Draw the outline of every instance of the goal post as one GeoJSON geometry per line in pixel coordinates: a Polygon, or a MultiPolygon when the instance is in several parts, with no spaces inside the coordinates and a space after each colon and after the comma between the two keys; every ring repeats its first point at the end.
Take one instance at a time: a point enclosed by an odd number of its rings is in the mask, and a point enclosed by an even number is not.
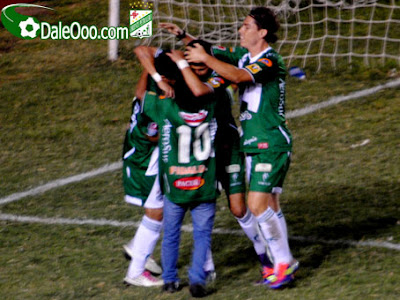
{"type": "MultiPolygon", "coordinates": [[[[120,0],[109,0],[109,15],[108,26],[111,27],[115,27],[119,26],[120,20],[120,0]]],[[[113,40],[108,40],[108,58],[110,61],[114,61],[118,59],[118,49],[119,41],[116,39],[111,39],[113,40]]]]}

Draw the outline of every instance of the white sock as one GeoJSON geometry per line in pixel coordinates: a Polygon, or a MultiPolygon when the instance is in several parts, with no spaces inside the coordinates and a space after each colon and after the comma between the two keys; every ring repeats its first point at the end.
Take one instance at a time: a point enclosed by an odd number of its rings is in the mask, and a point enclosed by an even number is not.
{"type": "Polygon", "coordinates": [[[284,236],[281,224],[277,215],[271,208],[269,208],[256,218],[259,224],[261,233],[263,234],[269,245],[270,250],[274,260],[274,267],[281,263],[290,263],[292,259],[287,239],[284,236]]]}
{"type": "Polygon", "coordinates": [[[127,273],[127,277],[134,278],[142,274],[143,273],[145,264],[147,259],[153,252],[156,244],[159,238],[162,227],[162,222],[157,221],[149,218],[147,216],[143,216],[140,226],[138,228],[134,237],[128,245],[128,247],[132,250],[133,254],[127,273]]]}
{"type": "MultiPolygon", "coordinates": [[[[279,210],[277,213],[278,219],[279,219],[283,234],[285,239],[288,240],[288,235],[287,224],[283,213],[282,210],[279,210]]],[[[292,253],[291,255],[291,261],[293,260],[292,253]]]]}
{"type": "Polygon", "coordinates": [[[251,213],[249,209],[248,208],[245,214],[242,218],[236,218],[239,224],[245,233],[246,235],[252,242],[257,255],[260,255],[266,253],[266,246],[259,235],[261,233],[259,233],[257,221],[253,214],[251,213]]]}
{"type": "Polygon", "coordinates": [[[205,272],[212,271],[216,270],[215,269],[215,266],[213,261],[212,252],[210,248],[207,252],[206,260],[204,264],[203,268],[205,272]]]}

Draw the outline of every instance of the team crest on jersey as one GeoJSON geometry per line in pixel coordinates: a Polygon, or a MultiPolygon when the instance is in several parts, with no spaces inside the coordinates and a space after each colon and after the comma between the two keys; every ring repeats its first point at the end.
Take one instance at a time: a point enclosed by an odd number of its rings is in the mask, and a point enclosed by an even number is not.
{"type": "Polygon", "coordinates": [[[257,61],[262,63],[266,65],[268,67],[272,67],[273,64],[271,60],[266,58],[262,58],[258,60],[257,61]]]}
{"type": "Polygon", "coordinates": [[[255,74],[261,71],[262,70],[260,66],[257,64],[253,64],[246,66],[246,70],[247,69],[253,74],[255,74]]]}
{"type": "Polygon", "coordinates": [[[197,113],[193,113],[179,112],[180,117],[190,126],[192,127],[196,127],[202,123],[206,118],[208,114],[208,111],[204,110],[201,110],[197,113]]]}
{"type": "Polygon", "coordinates": [[[186,177],[184,178],[178,179],[174,181],[174,187],[178,189],[185,190],[194,190],[198,189],[202,186],[204,185],[205,181],[203,178],[199,177],[186,177]]]}
{"type": "Polygon", "coordinates": [[[217,88],[221,86],[221,84],[224,84],[225,83],[223,79],[224,78],[218,77],[213,77],[209,79],[208,82],[213,88],[217,88]]]}

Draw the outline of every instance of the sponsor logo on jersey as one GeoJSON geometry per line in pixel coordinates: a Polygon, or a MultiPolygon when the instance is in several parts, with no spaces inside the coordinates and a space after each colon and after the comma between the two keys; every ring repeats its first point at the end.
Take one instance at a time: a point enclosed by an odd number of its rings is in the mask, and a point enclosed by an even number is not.
{"type": "Polygon", "coordinates": [[[255,168],[255,172],[271,172],[272,170],[272,165],[268,163],[260,163],[256,164],[255,168]]]}
{"type": "Polygon", "coordinates": [[[269,148],[269,144],[265,142],[266,143],[258,143],[258,149],[268,149],[269,148]]]}
{"type": "Polygon", "coordinates": [[[174,175],[184,175],[197,174],[201,174],[208,170],[207,169],[205,165],[199,165],[195,166],[190,166],[186,167],[182,166],[171,166],[169,169],[169,174],[174,175]]]}
{"type": "Polygon", "coordinates": [[[221,86],[221,84],[224,84],[225,83],[223,79],[220,77],[213,77],[209,79],[208,82],[213,88],[217,88],[221,86]]]}
{"type": "Polygon", "coordinates": [[[252,119],[252,115],[246,110],[247,111],[242,112],[239,117],[239,121],[243,121],[250,120],[252,119]]]}
{"type": "Polygon", "coordinates": [[[243,145],[248,145],[252,143],[257,141],[258,139],[258,138],[253,136],[253,137],[244,141],[243,145]]]}
{"type": "Polygon", "coordinates": [[[208,111],[204,110],[202,110],[197,113],[193,113],[179,112],[180,117],[190,126],[192,127],[196,127],[202,123],[206,118],[208,114],[208,111]]]}
{"type": "Polygon", "coordinates": [[[252,64],[245,67],[245,68],[249,70],[252,74],[255,74],[261,71],[262,70],[260,66],[257,64],[252,64]]]}
{"type": "Polygon", "coordinates": [[[164,119],[164,124],[162,128],[162,135],[161,139],[162,151],[162,161],[165,163],[169,162],[168,161],[168,155],[172,148],[170,144],[170,140],[171,130],[172,125],[168,119],[164,119]]]}
{"type": "Polygon", "coordinates": [[[199,177],[185,177],[187,178],[182,178],[174,181],[174,187],[178,189],[185,190],[194,190],[198,189],[202,186],[204,185],[205,181],[203,178],[199,177]]]}
{"type": "Polygon", "coordinates": [[[271,60],[266,58],[262,58],[258,60],[257,61],[262,63],[268,67],[272,67],[273,64],[271,60]]]}

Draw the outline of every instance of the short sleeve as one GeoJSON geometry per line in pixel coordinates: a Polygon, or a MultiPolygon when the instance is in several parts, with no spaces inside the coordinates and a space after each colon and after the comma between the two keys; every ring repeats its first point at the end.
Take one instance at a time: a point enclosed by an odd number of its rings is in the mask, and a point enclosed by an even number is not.
{"type": "Polygon", "coordinates": [[[247,65],[242,68],[248,71],[253,78],[253,81],[260,83],[273,79],[277,76],[279,72],[285,72],[285,70],[281,68],[278,60],[275,55],[266,55],[266,57],[260,58],[255,62],[247,65]]]}

